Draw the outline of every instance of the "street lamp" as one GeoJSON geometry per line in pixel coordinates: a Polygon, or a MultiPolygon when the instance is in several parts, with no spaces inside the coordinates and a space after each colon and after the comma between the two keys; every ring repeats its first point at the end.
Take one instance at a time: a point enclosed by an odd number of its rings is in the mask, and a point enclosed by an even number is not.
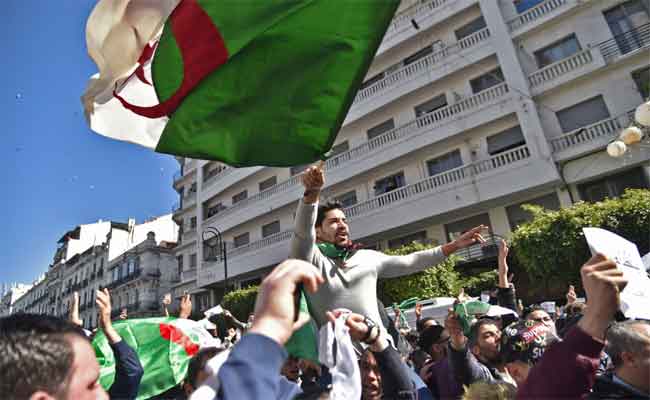
{"type": "Polygon", "coordinates": [[[224,266],[224,295],[227,293],[228,287],[227,251],[226,243],[222,236],[221,232],[216,227],[207,227],[202,233],[202,239],[204,246],[204,261],[216,261],[223,260],[224,266]]]}

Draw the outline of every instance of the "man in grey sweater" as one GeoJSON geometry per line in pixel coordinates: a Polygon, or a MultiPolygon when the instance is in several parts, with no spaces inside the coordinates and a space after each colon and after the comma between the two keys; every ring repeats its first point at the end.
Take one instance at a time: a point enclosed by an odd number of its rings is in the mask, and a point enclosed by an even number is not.
{"type": "MultiPolygon", "coordinates": [[[[416,252],[403,256],[390,256],[373,250],[355,249],[350,239],[348,225],[344,212],[339,205],[329,205],[318,210],[318,202],[320,191],[324,184],[324,175],[321,165],[309,167],[303,174],[302,181],[305,190],[304,197],[300,200],[295,219],[294,236],[291,243],[291,258],[301,259],[311,263],[320,270],[325,281],[315,293],[307,293],[312,315],[319,327],[327,322],[325,311],[343,308],[368,317],[374,321],[381,321],[377,301],[377,279],[398,276],[417,272],[438,264],[455,251],[473,244],[485,242],[479,232],[487,228],[481,226],[471,229],[452,242],[430,249],[416,252]]],[[[382,332],[386,333],[385,327],[381,326],[382,332]]]]}

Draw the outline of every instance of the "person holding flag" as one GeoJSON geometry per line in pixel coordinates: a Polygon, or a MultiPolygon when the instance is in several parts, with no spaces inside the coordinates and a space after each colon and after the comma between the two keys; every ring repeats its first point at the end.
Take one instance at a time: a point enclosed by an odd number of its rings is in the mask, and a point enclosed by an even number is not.
{"type": "MultiPolygon", "coordinates": [[[[454,252],[474,244],[485,242],[480,232],[487,228],[483,225],[470,229],[452,242],[434,248],[416,252],[403,256],[390,256],[374,250],[359,249],[351,240],[348,222],[341,205],[337,203],[328,203],[319,207],[318,201],[320,193],[325,182],[322,162],[307,169],[302,176],[302,183],[305,189],[304,196],[300,201],[296,213],[294,235],[292,239],[290,257],[304,260],[314,265],[321,273],[325,281],[315,293],[306,294],[312,316],[319,327],[327,323],[325,311],[343,308],[368,317],[374,321],[381,321],[377,298],[377,278],[393,277],[420,271],[428,267],[437,265],[454,252]]],[[[386,327],[381,326],[382,332],[386,335],[386,327]]]]}

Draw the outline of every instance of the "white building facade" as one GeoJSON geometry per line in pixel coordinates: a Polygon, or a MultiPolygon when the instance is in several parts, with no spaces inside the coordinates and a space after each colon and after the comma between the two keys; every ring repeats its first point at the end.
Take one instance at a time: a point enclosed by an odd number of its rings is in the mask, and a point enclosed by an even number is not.
{"type": "MultiPolygon", "coordinates": [[[[80,225],[64,234],[58,243],[53,262],[43,276],[36,281],[28,292],[15,302],[12,312],[23,312],[38,313],[67,317],[74,292],[79,293],[79,313],[85,328],[91,329],[97,326],[97,308],[95,302],[95,291],[101,288],[107,287],[116,292],[112,298],[112,305],[115,309],[127,304],[122,302],[122,297],[132,293],[122,287],[126,277],[136,278],[168,291],[173,279],[178,279],[176,261],[170,249],[175,246],[178,236],[178,227],[170,214],[138,224],[132,218],[126,223],[101,220],[92,224],[80,225]],[[138,271],[146,272],[136,277],[127,264],[123,274],[121,267],[125,259],[130,262],[138,261],[138,271]],[[120,269],[115,278],[112,274],[116,267],[120,269]],[[155,255],[149,258],[149,252],[155,255]]],[[[146,308],[150,306],[148,301],[137,302],[139,294],[135,294],[131,306],[131,317],[150,315],[143,309],[134,309],[132,305],[141,304],[146,308]]],[[[149,291],[143,291],[143,299],[148,300],[151,295],[149,291]]],[[[161,309],[159,305],[156,315],[160,315],[161,309]]]]}
{"type": "Polygon", "coordinates": [[[0,299],[0,317],[6,316],[12,314],[15,308],[14,305],[24,294],[28,292],[31,287],[31,285],[19,283],[14,283],[8,287],[3,290],[2,296],[0,299]]]}
{"type": "MultiPolygon", "coordinates": [[[[518,225],[530,217],[520,206],[527,202],[555,209],[580,201],[594,201],[620,195],[625,188],[648,188],[650,180],[650,146],[632,146],[624,158],[610,158],[604,149],[630,122],[630,112],[650,96],[650,11],[646,0],[423,0],[403,2],[390,26],[341,129],[326,165],[326,186],[321,200],[338,200],[344,204],[353,239],[383,251],[416,240],[444,243],[473,225],[484,224],[490,227],[492,241],[509,236],[518,225]]],[[[296,206],[304,191],[299,179],[303,166],[291,168],[233,168],[214,162],[179,158],[181,169],[172,183],[181,196],[172,216],[181,226],[180,242],[176,249],[180,281],[173,290],[176,297],[188,290],[201,310],[216,303],[224,292],[225,262],[202,243],[208,228],[218,228],[227,244],[227,266],[230,288],[258,283],[265,272],[287,257],[296,206]]],[[[466,258],[482,258],[484,250],[477,248],[467,252],[466,258]]]]}

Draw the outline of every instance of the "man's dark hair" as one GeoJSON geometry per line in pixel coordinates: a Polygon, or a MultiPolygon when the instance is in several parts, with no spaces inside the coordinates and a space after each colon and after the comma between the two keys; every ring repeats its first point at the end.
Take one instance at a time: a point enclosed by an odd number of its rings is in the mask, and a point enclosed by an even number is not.
{"type": "Polygon", "coordinates": [[[498,326],[497,321],[491,318],[481,318],[471,326],[468,336],[468,348],[470,349],[478,343],[479,335],[480,328],[485,325],[493,325],[498,326]]]}
{"type": "Polygon", "coordinates": [[[198,388],[197,387],[197,382],[196,382],[199,372],[203,370],[209,360],[224,350],[216,347],[208,347],[200,350],[197,354],[193,356],[189,363],[186,377],[185,382],[191,384],[194,389],[198,388]]]}
{"type": "Polygon", "coordinates": [[[335,202],[328,202],[318,207],[317,217],[315,225],[317,227],[321,226],[325,218],[326,213],[332,210],[338,209],[341,210],[343,209],[343,205],[339,202],[333,201],[335,202]]]}
{"type": "Polygon", "coordinates": [[[15,314],[0,319],[0,388],[0,398],[4,400],[20,400],[27,399],[34,393],[40,390],[54,396],[65,397],[67,386],[74,357],[74,349],[68,337],[76,337],[87,340],[83,330],[78,326],[66,320],[47,315],[27,314],[15,314]]]}
{"type": "Polygon", "coordinates": [[[541,311],[539,310],[546,312],[546,311],[544,308],[537,304],[533,304],[523,309],[523,318],[526,319],[530,313],[537,311],[541,311]]]}

